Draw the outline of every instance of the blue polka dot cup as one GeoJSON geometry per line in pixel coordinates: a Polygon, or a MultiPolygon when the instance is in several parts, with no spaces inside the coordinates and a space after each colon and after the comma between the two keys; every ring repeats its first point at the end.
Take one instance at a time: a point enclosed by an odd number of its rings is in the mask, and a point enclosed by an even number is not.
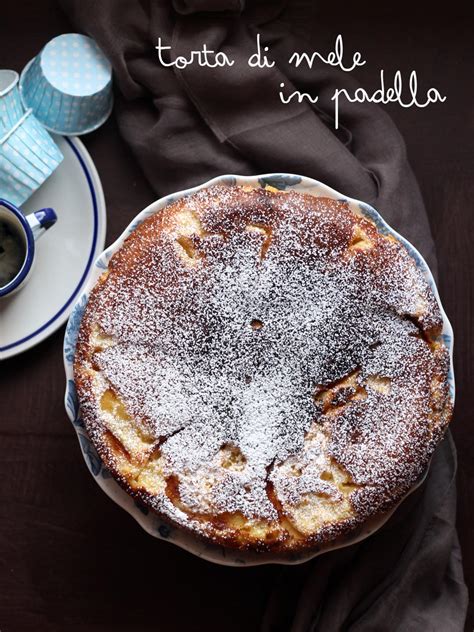
{"type": "Polygon", "coordinates": [[[24,286],[31,274],[35,259],[37,239],[56,223],[58,217],[52,208],[45,208],[25,216],[21,212],[16,206],[5,200],[0,199],[0,299],[10,296],[24,286]]]}
{"type": "Polygon", "coordinates": [[[0,138],[0,198],[4,198],[20,207],[41,185],[53,172],[62,161],[63,155],[49,134],[40,124],[29,109],[27,110],[12,128],[0,138]]]}
{"type": "Polygon", "coordinates": [[[0,72],[0,137],[6,134],[19,120],[22,116],[24,112],[21,102],[18,85],[19,75],[15,71],[2,69],[0,72]]]}
{"type": "Polygon", "coordinates": [[[63,34],[51,40],[34,59],[30,61],[21,74],[20,83],[20,94],[25,109],[30,108],[41,123],[48,130],[61,135],[80,135],[93,131],[103,124],[110,114],[113,106],[112,83],[112,71],[110,63],[92,38],[78,34],[63,34]]]}

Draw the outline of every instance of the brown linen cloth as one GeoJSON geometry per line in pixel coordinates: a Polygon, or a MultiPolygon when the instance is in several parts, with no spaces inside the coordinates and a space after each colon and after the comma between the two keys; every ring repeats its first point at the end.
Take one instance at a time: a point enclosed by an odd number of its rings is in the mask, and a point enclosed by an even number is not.
{"type": "MultiPolygon", "coordinates": [[[[389,117],[374,104],[341,104],[339,131],[334,132],[332,95],[335,87],[357,88],[350,74],[319,64],[312,70],[287,65],[291,52],[304,50],[305,43],[292,37],[279,15],[285,2],[230,0],[100,0],[60,0],[73,23],[96,39],[113,64],[118,93],[116,111],[120,129],[158,196],[194,185],[224,173],[251,174],[275,171],[301,174],[316,178],[349,195],[373,204],[389,222],[419,248],[436,274],[436,259],[428,222],[417,185],[406,158],[404,142],[389,117]],[[155,46],[160,35],[164,45],[173,46],[167,61],[203,47],[227,53],[235,62],[234,66],[214,69],[193,65],[181,70],[159,65],[155,46]],[[262,33],[262,45],[268,45],[275,67],[268,69],[251,69],[246,61],[255,51],[256,32],[262,33]],[[304,103],[281,104],[277,92],[282,81],[287,95],[295,89],[321,95],[317,106],[304,103]]],[[[356,630],[373,631],[463,630],[468,596],[463,579],[461,556],[455,525],[455,448],[449,434],[436,451],[426,483],[411,496],[379,533],[356,545],[325,555],[298,567],[275,568],[275,587],[262,623],[263,631],[356,630]]]]}

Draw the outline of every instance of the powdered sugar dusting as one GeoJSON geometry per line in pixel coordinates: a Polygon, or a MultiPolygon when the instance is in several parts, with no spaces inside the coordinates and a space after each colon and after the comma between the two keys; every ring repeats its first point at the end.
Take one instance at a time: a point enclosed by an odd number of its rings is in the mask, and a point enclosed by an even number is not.
{"type": "Polygon", "coordinates": [[[239,512],[249,517],[275,521],[279,514],[267,491],[271,480],[283,507],[298,504],[306,493],[315,492],[340,501],[337,483],[320,477],[334,459],[357,486],[400,490],[400,481],[414,478],[432,450],[430,422],[433,416],[432,385],[438,362],[424,336],[440,320],[431,292],[404,250],[397,244],[376,235],[366,221],[364,226],[372,245],[368,250],[351,250],[354,227],[358,221],[344,204],[294,194],[246,193],[235,187],[213,187],[177,204],[198,215],[203,234],[191,236],[190,259],[176,240],[180,229],[173,224],[173,207],[166,209],[163,224],[137,230],[122,264],[118,262],[89,308],[89,315],[115,343],[95,354],[94,361],[132,415],[141,420],[160,443],[165,475],[178,477],[181,504],[196,514],[239,512]],[[353,373],[357,382],[339,393],[342,404],[325,409],[318,395],[353,373]],[[229,446],[237,448],[241,464],[225,465],[224,456],[229,446]],[[298,475],[289,475],[289,466],[298,463],[298,475]],[[309,450],[307,437],[318,437],[309,450]],[[372,376],[386,379],[381,388],[372,376]]]}

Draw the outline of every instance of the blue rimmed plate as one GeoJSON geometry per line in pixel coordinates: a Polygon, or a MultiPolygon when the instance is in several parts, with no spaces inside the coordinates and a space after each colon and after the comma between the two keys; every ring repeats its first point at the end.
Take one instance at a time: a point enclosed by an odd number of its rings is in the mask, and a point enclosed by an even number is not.
{"type": "MultiPolygon", "coordinates": [[[[116,482],[102,463],[88,436],[82,421],[73,379],[73,358],[78,328],[91,290],[99,277],[107,267],[111,256],[118,250],[126,238],[146,218],[158,212],[167,205],[200,189],[220,183],[245,185],[257,188],[269,185],[281,190],[293,189],[302,192],[346,201],[354,212],[368,216],[383,233],[392,235],[404,245],[431,287],[438,301],[443,318],[442,338],[450,351],[451,361],[449,376],[450,393],[454,403],[454,377],[452,360],[453,344],[452,328],[442,307],[433,277],[424,259],[412,245],[387,225],[377,211],[365,203],[349,198],[319,182],[305,177],[288,174],[267,174],[259,176],[241,176],[227,175],[218,177],[200,186],[173,194],[156,201],[137,215],[114,244],[107,248],[97,260],[88,282],[77,302],[69,320],[64,340],[64,359],[67,383],[65,401],[66,410],[75,428],[83,455],[89,469],[96,481],[109,497],[133,516],[142,527],[152,536],[166,540],[208,561],[231,566],[247,566],[270,563],[291,564],[301,563],[324,552],[352,544],[364,539],[379,529],[396,509],[363,525],[344,539],[312,551],[294,554],[289,557],[276,554],[261,554],[237,551],[214,545],[207,544],[178,529],[168,525],[146,508],[135,502],[116,482]]],[[[420,485],[426,477],[426,473],[411,489],[410,493],[420,485]]]]}
{"type": "Polygon", "coordinates": [[[58,222],[42,238],[38,247],[34,270],[26,286],[11,298],[3,299],[0,304],[0,359],[5,359],[27,350],[48,337],[66,321],[78,297],[82,295],[86,281],[97,257],[104,247],[106,224],[106,214],[104,196],[98,173],[90,156],[81,141],[76,138],[53,136],[64,157],[63,162],[51,176],[22,207],[25,214],[43,207],[54,207],[58,216],[58,222]]]}

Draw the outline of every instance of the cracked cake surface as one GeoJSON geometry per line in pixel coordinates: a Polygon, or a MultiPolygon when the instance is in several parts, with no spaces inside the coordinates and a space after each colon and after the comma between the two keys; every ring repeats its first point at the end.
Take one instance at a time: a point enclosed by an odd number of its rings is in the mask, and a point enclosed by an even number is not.
{"type": "Polygon", "coordinates": [[[371,221],[353,212],[345,202],[293,192],[215,185],[172,203],[142,223],[111,258],[109,266],[92,290],[80,327],[73,369],[85,427],[106,466],[125,489],[170,522],[214,543],[255,550],[296,551],[333,540],[398,502],[423,473],[452,413],[447,381],[449,355],[440,338],[442,320],[437,301],[403,245],[392,237],[382,235],[371,221]]]}

